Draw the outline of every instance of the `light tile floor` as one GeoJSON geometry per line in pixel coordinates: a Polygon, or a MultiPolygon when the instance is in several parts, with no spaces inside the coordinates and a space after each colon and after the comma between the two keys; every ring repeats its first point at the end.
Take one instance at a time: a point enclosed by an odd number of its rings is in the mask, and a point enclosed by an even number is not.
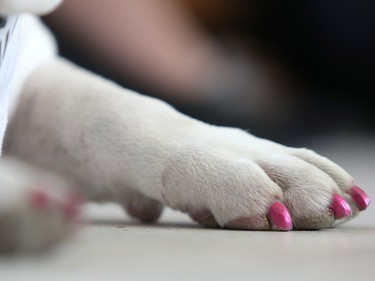
{"type": "MultiPolygon", "coordinates": [[[[66,280],[164,280],[300,280],[373,280],[375,276],[375,207],[372,206],[356,220],[338,228],[320,231],[276,232],[255,232],[201,229],[190,221],[185,215],[170,211],[165,212],[160,223],[152,226],[146,226],[131,222],[126,218],[117,206],[108,205],[103,207],[89,206],[84,214],[93,222],[84,228],[75,238],[51,253],[38,256],[0,258],[0,281],[37,280],[53,281],[66,280]]],[[[375,199],[375,137],[367,137],[361,138],[338,137],[313,141],[310,146],[339,163],[354,175],[359,185],[366,189],[371,197],[375,199]]]]}

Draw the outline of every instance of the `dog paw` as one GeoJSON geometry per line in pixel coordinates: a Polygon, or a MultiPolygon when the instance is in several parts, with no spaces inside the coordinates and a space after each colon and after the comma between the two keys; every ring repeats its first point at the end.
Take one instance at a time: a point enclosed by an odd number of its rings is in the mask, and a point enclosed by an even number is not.
{"type": "Polygon", "coordinates": [[[35,251],[44,250],[64,239],[76,228],[78,220],[79,203],[80,199],[73,191],[69,189],[67,183],[56,177],[14,160],[2,159],[0,162],[0,252],[8,252],[35,251]]]}
{"type": "Polygon", "coordinates": [[[269,141],[257,138],[241,130],[228,128],[216,128],[197,139],[184,142],[170,158],[162,177],[163,188],[162,197],[166,205],[187,213],[196,221],[205,226],[235,229],[264,230],[318,229],[330,227],[348,220],[367,208],[370,203],[370,199],[363,190],[354,185],[352,177],[338,165],[308,149],[289,148],[269,141]]]}

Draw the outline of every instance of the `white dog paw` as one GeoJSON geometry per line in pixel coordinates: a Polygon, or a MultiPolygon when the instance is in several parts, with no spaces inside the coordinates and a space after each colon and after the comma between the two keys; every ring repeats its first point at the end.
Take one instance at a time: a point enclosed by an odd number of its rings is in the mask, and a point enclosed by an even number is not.
{"type": "Polygon", "coordinates": [[[242,131],[228,128],[215,128],[213,132],[198,139],[181,144],[177,152],[170,157],[168,166],[163,173],[163,198],[166,205],[187,213],[196,221],[210,227],[224,227],[234,229],[266,230],[317,229],[325,228],[350,219],[360,211],[365,210],[371,201],[363,190],[353,184],[352,177],[340,167],[329,160],[307,149],[298,149],[286,147],[269,141],[256,138],[242,131]]]}
{"type": "Polygon", "coordinates": [[[70,190],[65,182],[49,174],[20,163],[18,161],[1,159],[0,164],[0,252],[12,252],[44,250],[64,239],[76,228],[79,208],[79,199],[72,190],[70,190]]]}

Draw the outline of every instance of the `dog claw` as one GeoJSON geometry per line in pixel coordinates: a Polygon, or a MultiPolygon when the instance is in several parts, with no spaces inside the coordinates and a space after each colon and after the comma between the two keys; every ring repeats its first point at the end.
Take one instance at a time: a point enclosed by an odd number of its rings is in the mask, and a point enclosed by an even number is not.
{"type": "Polygon", "coordinates": [[[63,206],[61,206],[67,218],[72,219],[77,219],[79,215],[79,210],[80,202],[81,202],[79,198],[75,196],[71,196],[61,205],[63,206]]]}
{"type": "Polygon", "coordinates": [[[270,222],[271,220],[272,228],[278,230],[283,230],[287,231],[292,229],[293,228],[292,224],[292,220],[288,210],[284,204],[280,202],[277,202],[273,203],[269,210],[268,215],[270,222]]]}
{"type": "Polygon", "coordinates": [[[357,206],[360,211],[362,211],[364,210],[370,205],[371,201],[370,197],[360,188],[357,186],[353,186],[348,192],[357,206]]]}
{"type": "Polygon", "coordinates": [[[340,219],[352,215],[352,211],[349,204],[348,203],[344,198],[339,195],[340,194],[335,193],[332,200],[331,206],[330,206],[333,212],[335,219],[340,219]]]}

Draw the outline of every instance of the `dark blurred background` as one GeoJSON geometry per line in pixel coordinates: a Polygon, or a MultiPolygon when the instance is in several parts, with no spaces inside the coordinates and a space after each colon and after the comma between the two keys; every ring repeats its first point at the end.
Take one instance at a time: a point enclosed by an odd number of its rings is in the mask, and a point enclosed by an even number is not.
{"type": "Polygon", "coordinates": [[[259,136],[291,144],[301,137],[336,132],[349,132],[373,131],[375,127],[375,113],[371,97],[375,92],[374,80],[375,46],[375,1],[355,0],[329,1],[323,0],[280,1],[272,0],[112,0],[105,1],[83,0],[65,0],[64,4],[55,12],[44,19],[56,35],[60,48],[61,55],[84,67],[109,78],[126,87],[151,96],[159,97],[171,103],[182,112],[213,124],[242,127],[259,136]]]}

